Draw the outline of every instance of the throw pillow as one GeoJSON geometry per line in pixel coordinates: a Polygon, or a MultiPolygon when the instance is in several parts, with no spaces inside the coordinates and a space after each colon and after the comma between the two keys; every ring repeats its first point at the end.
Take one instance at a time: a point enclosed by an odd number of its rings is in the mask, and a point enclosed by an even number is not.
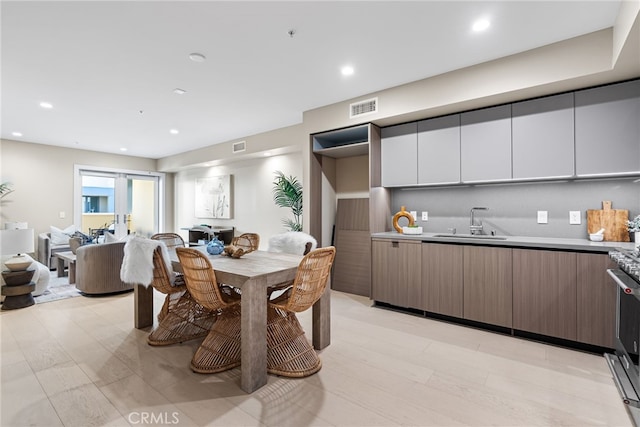
{"type": "Polygon", "coordinates": [[[67,245],[70,237],[78,230],[74,224],[63,229],[60,229],[54,226],[50,226],[51,240],[51,245],[67,245]]]}
{"type": "Polygon", "coordinates": [[[115,235],[109,232],[105,232],[104,235],[104,243],[110,243],[119,241],[119,239],[115,237],[115,235]]]}
{"type": "Polygon", "coordinates": [[[115,235],[110,232],[105,232],[104,234],[105,240],[104,238],[104,243],[110,243],[122,241],[126,242],[127,241],[132,238],[135,234],[135,233],[128,234],[119,239],[115,235]]]}

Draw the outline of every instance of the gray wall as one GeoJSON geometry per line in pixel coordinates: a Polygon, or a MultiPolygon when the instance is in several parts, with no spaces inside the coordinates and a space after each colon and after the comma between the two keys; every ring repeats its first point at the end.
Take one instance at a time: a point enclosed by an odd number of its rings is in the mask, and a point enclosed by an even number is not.
{"type": "Polygon", "coordinates": [[[480,211],[476,216],[483,221],[486,234],[495,229],[497,234],[542,237],[587,238],[586,210],[591,209],[601,209],[602,200],[611,200],[614,209],[628,209],[630,218],[640,214],[640,179],[635,178],[559,182],[479,185],[458,187],[397,189],[392,191],[392,213],[399,211],[401,206],[405,206],[408,211],[416,210],[418,214],[417,224],[423,226],[425,232],[447,232],[449,227],[456,227],[458,233],[469,233],[469,215],[471,207],[478,206],[488,207],[490,211],[480,211]],[[569,210],[581,211],[581,225],[569,225],[569,210]],[[537,224],[537,210],[548,210],[548,224],[537,224]],[[420,220],[421,211],[429,211],[429,220],[425,222],[420,220]]]}

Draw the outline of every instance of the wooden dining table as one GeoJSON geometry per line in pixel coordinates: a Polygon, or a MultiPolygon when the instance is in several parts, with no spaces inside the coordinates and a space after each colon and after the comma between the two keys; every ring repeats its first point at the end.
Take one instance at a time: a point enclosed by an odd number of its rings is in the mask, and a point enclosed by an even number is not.
{"type": "MultiPolygon", "coordinates": [[[[237,259],[222,255],[209,255],[205,246],[195,247],[204,253],[210,261],[215,272],[217,282],[240,288],[242,292],[241,306],[241,389],[250,394],[267,383],[267,342],[266,338],[267,312],[267,289],[272,286],[294,280],[301,255],[260,251],[254,251],[237,259]]],[[[330,345],[330,286],[328,286],[323,295],[312,307],[312,344],[317,351],[330,345]]],[[[134,288],[134,323],[136,328],[140,329],[153,326],[153,287],[136,284],[134,288]]],[[[175,272],[182,270],[175,251],[169,251],[175,272]]]]}

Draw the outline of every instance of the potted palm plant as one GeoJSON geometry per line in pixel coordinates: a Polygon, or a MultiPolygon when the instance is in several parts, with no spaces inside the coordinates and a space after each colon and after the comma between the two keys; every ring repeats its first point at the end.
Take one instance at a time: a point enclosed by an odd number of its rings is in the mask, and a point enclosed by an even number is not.
{"type": "Polygon", "coordinates": [[[282,219],[282,223],[291,231],[302,231],[303,192],[302,185],[295,177],[291,176],[287,177],[282,171],[275,171],[276,178],[273,182],[273,198],[276,205],[280,207],[290,208],[294,218],[286,218],[282,219]]]}

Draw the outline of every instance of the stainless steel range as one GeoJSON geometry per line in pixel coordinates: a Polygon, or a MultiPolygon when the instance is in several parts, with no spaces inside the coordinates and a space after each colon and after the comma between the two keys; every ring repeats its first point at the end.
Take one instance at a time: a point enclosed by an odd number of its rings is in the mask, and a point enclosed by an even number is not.
{"type": "Polygon", "coordinates": [[[605,355],[617,387],[623,399],[636,426],[640,426],[640,366],[639,362],[640,332],[640,247],[632,251],[620,249],[609,253],[610,258],[617,264],[619,268],[606,270],[617,286],[617,307],[615,353],[605,355]]]}

